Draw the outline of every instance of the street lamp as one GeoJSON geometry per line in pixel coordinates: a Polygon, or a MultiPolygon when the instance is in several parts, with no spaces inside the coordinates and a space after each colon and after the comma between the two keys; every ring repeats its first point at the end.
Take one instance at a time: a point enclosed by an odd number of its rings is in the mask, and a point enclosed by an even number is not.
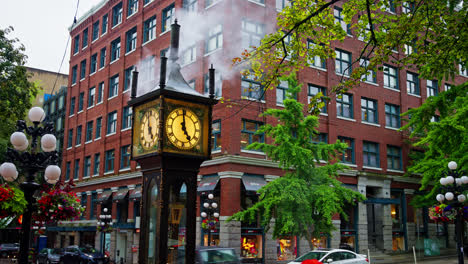
{"type": "Polygon", "coordinates": [[[436,198],[441,204],[446,199],[446,203],[454,208],[456,212],[455,225],[455,234],[457,246],[458,260],[459,264],[464,264],[463,249],[463,225],[464,217],[463,212],[464,202],[466,201],[466,197],[464,193],[467,190],[468,178],[467,176],[462,176],[463,171],[457,170],[457,163],[454,161],[450,161],[448,164],[449,171],[444,172],[443,176],[440,180],[441,186],[441,193],[437,194],[436,198]]]}
{"type": "Polygon", "coordinates": [[[218,204],[213,200],[214,196],[213,194],[209,194],[207,199],[203,204],[202,212],[201,213],[201,217],[204,218],[202,221],[206,220],[206,225],[201,225],[206,227],[203,228],[208,232],[208,246],[211,246],[211,233],[216,227],[216,222],[218,222],[219,214],[217,211],[218,204]]]}
{"type": "Polygon", "coordinates": [[[38,107],[34,107],[29,110],[28,116],[33,125],[28,127],[25,121],[21,120],[17,120],[17,131],[11,135],[10,140],[14,148],[7,148],[6,158],[7,162],[3,163],[0,167],[0,173],[4,180],[8,182],[15,181],[18,177],[18,173],[15,162],[20,166],[25,177],[19,188],[23,190],[27,206],[23,214],[22,231],[19,256],[19,264],[28,264],[28,253],[30,242],[31,220],[32,212],[34,209],[35,200],[34,193],[40,188],[40,184],[36,182],[37,173],[44,170],[44,177],[47,183],[54,184],[58,182],[61,172],[60,168],[56,165],[58,161],[58,154],[56,150],[56,139],[52,132],[54,132],[53,123],[48,122],[39,127],[45,116],[43,108],[38,107]],[[38,148],[38,139],[41,138],[40,142],[42,153],[38,148]],[[31,138],[29,142],[27,135],[31,138]]]}
{"type": "Polygon", "coordinates": [[[109,213],[107,208],[103,208],[103,213],[101,213],[99,217],[100,221],[97,222],[97,224],[100,228],[102,234],[103,239],[102,248],[102,252],[105,253],[106,237],[105,233],[109,232],[109,229],[112,225],[112,215],[109,213]]]}

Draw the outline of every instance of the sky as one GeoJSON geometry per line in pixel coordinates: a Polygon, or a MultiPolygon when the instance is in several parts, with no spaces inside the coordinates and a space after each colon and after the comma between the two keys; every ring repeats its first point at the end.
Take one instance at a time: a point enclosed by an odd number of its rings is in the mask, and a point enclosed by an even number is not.
{"type": "Polygon", "coordinates": [[[77,20],[94,6],[98,4],[101,0],[13,0],[15,1],[2,1],[2,6],[0,9],[0,28],[4,29],[10,26],[14,27],[14,31],[7,36],[9,39],[16,38],[25,46],[25,53],[28,57],[26,66],[55,72],[59,70],[63,55],[66,48],[66,54],[60,72],[68,74],[70,54],[70,43],[67,45],[69,34],[68,28],[72,25],[78,2],[79,1],[79,5],[77,15],[77,20]]]}

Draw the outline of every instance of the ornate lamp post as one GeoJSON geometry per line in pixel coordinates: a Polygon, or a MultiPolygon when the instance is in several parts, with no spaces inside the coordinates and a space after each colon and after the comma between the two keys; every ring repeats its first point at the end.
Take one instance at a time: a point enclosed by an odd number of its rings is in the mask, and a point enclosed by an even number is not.
{"type": "Polygon", "coordinates": [[[441,193],[436,196],[437,201],[441,203],[446,199],[446,203],[454,208],[456,213],[455,224],[455,234],[457,246],[458,260],[459,264],[464,264],[463,247],[463,224],[464,220],[463,209],[466,197],[463,193],[467,190],[468,178],[467,176],[461,176],[464,172],[457,169],[457,162],[451,161],[448,165],[449,170],[445,172],[443,176],[440,180],[440,182],[442,185],[441,189],[441,193]]]}
{"type": "Polygon", "coordinates": [[[62,170],[56,165],[58,161],[58,155],[56,149],[56,139],[52,132],[54,132],[53,123],[45,123],[43,127],[39,126],[44,119],[45,115],[43,109],[39,107],[34,107],[29,110],[28,118],[33,122],[33,126],[28,127],[25,121],[21,120],[17,121],[17,131],[11,135],[10,140],[14,148],[8,148],[6,155],[8,160],[0,166],[0,173],[5,180],[9,182],[15,181],[18,177],[18,173],[15,163],[20,165],[21,171],[24,176],[24,181],[19,186],[23,190],[27,204],[27,208],[23,214],[22,231],[19,256],[19,264],[28,264],[28,251],[30,243],[31,218],[35,203],[34,193],[40,188],[40,184],[36,182],[38,172],[45,170],[44,177],[47,183],[54,184],[58,181],[62,170]],[[41,138],[41,153],[38,148],[38,139],[41,138]],[[31,137],[30,145],[26,135],[31,137]],[[29,153],[27,150],[29,146],[29,153]]]}
{"type": "Polygon", "coordinates": [[[112,215],[109,213],[107,208],[105,208],[104,207],[103,212],[99,217],[100,221],[97,222],[98,228],[99,226],[102,234],[104,234],[102,236],[103,238],[102,249],[103,254],[105,251],[106,240],[106,236],[105,234],[109,232],[109,229],[112,225],[112,215]]]}
{"type": "Polygon", "coordinates": [[[212,231],[216,228],[216,221],[217,223],[219,217],[219,213],[217,211],[218,204],[213,200],[214,196],[213,194],[209,194],[208,199],[204,202],[203,206],[203,210],[201,213],[202,221],[206,221],[206,223],[201,225],[208,233],[208,246],[211,246],[211,235],[212,231]]]}

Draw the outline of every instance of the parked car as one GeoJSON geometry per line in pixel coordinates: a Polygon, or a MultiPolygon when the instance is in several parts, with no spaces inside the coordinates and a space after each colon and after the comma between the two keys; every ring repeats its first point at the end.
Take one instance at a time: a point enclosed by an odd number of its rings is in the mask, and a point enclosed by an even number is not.
{"type": "Polygon", "coordinates": [[[10,258],[15,257],[18,255],[19,251],[19,243],[6,243],[4,244],[0,244],[0,257],[3,258],[10,258]]]}
{"type": "Polygon", "coordinates": [[[357,254],[349,250],[339,249],[318,249],[309,252],[299,257],[295,260],[287,264],[300,264],[302,261],[315,259],[325,264],[331,263],[336,264],[368,264],[369,262],[366,256],[367,255],[357,254]]]}
{"type": "Polygon", "coordinates": [[[89,264],[108,264],[110,259],[103,254],[92,247],[87,247],[69,246],[64,249],[63,255],[60,259],[60,264],[80,264],[84,263],[89,264]]]}
{"type": "Polygon", "coordinates": [[[59,248],[58,249],[44,248],[37,254],[36,259],[36,264],[55,264],[60,262],[60,258],[64,255],[64,250],[59,248]]]}
{"type": "Polygon", "coordinates": [[[207,246],[203,247],[198,247],[196,250],[196,259],[195,264],[212,264],[216,263],[235,264],[241,264],[240,259],[233,248],[225,248],[213,246],[207,246]]]}

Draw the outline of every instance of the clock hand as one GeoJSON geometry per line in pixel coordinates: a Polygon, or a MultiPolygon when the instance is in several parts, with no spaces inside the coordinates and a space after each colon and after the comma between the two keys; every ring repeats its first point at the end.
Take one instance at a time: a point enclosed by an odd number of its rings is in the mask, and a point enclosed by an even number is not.
{"type": "Polygon", "coordinates": [[[181,122],[181,126],[183,131],[186,136],[187,140],[189,140],[190,142],[191,137],[189,136],[187,130],[186,131],[185,121],[185,117],[186,111],[184,108],[183,112],[183,116],[182,114],[183,120],[183,122],[181,122]]]}
{"type": "Polygon", "coordinates": [[[148,130],[148,131],[150,135],[151,139],[153,139],[153,137],[154,137],[152,133],[152,129],[151,125],[149,125],[148,130]]]}

